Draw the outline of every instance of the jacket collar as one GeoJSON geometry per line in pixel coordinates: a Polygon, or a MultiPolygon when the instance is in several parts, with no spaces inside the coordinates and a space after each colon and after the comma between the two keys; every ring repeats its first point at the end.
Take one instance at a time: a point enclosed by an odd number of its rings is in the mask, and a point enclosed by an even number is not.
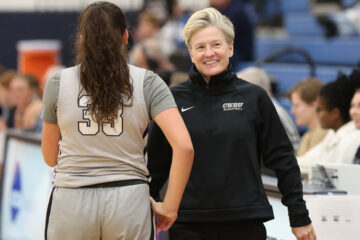
{"type": "Polygon", "coordinates": [[[208,85],[202,75],[197,69],[195,65],[193,65],[189,72],[189,77],[192,83],[200,86],[205,88],[207,87],[212,88],[227,85],[228,82],[237,76],[233,73],[231,64],[229,64],[227,69],[220,73],[211,77],[208,85]]]}

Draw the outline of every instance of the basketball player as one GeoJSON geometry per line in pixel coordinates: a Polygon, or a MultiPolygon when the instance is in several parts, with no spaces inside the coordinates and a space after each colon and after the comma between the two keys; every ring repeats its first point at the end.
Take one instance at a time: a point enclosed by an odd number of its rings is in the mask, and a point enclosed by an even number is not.
{"type": "Polygon", "coordinates": [[[44,94],[42,149],[45,162],[50,166],[55,168],[54,186],[49,201],[45,229],[45,239],[90,240],[110,240],[119,239],[134,240],[155,239],[154,228],[148,185],[149,176],[144,155],[147,125],[152,118],[163,130],[174,151],[169,187],[163,204],[152,200],[155,213],[159,215],[157,231],[167,230],[175,220],[183,192],[191,169],[193,158],[193,149],[190,137],[169,90],[163,81],[152,72],[129,65],[126,62],[125,47],[128,41],[128,33],[123,12],[116,5],[106,2],[97,2],[90,5],[81,13],[77,39],[77,65],[60,71],[47,81],[44,94]]]}

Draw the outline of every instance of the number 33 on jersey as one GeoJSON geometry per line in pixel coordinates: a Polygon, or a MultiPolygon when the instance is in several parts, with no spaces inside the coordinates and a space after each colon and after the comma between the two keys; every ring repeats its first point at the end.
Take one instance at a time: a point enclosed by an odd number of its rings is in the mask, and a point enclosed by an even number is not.
{"type": "Polygon", "coordinates": [[[78,121],[78,129],[81,134],[87,136],[92,136],[96,135],[100,132],[100,128],[105,135],[110,136],[119,136],[122,134],[123,130],[123,121],[122,117],[123,109],[121,105],[121,107],[118,114],[118,119],[116,119],[114,123],[108,122],[99,123],[95,122],[91,116],[91,115],[88,110],[89,106],[89,96],[83,95],[79,97],[78,103],[78,107],[83,109],[82,114],[82,121],[78,121]]]}

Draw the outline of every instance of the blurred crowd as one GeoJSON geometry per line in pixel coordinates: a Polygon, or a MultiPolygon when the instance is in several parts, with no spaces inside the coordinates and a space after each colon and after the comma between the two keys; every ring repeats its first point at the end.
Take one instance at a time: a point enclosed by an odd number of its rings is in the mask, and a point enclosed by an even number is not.
{"type": "MultiPolygon", "coordinates": [[[[0,75],[0,131],[4,131],[8,128],[12,128],[22,130],[34,130],[41,131],[41,122],[40,117],[42,106],[42,94],[44,87],[45,81],[40,81],[35,75],[18,73],[15,70],[2,68],[0,75]]],[[[48,68],[47,72],[44,75],[44,79],[62,68],[61,66],[53,66],[48,68]]]]}
{"type": "Polygon", "coordinates": [[[334,163],[359,164],[360,152],[360,69],[354,69],[351,74],[345,75],[340,73],[336,79],[330,83],[324,84],[321,80],[314,77],[309,77],[300,81],[288,91],[288,97],[292,104],[291,111],[295,119],[295,124],[288,113],[277,101],[272,95],[270,75],[260,68],[254,67],[249,67],[237,73],[238,77],[260,86],[267,92],[272,99],[281,121],[291,142],[296,153],[299,165],[304,178],[307,178],[312,166],[326,162],[334,163]],[[305,131],[300,132],[298,127],[305,127],[305,131]]]}
{"type": "MultiPolygon", "coordinates": [[[[131,37],[128,46],[129,63],[144,68],[151,70],[159,74],[170,87],[187,79],[187,72],[192,64],[186,48],[182,34],[183,28],[187,20],[197,8],[184,10],[178,0],[150,0],[144,2],[142,9],[137,15],[137,20],[135,26],[129,26],[129,30],[131,37]]],[[[2,130],[6,128],[12,128],[30,130],[41,130],[41,122],[39,116],[41,112],[41,97],[44,86],[47,79],[58,70],[61,69],[61,66],[51,66],[45,74],[38,79],[34,75],[28,74],[20,73],[15,69],[6,69],[2,68],[0,73],[1,83],[0,91],[1,119],[0,126],[2,130]]],[[[249,61],[253,60],[253,52],[254,24],[244,7],[241,1],[225,0],[209,0],[208,4],[216,8],[230,18],[234,25],[236,30],[235,45],[235,53],[231,60],[233,65],[236,65],[243,61],[249,61]]]]}
{"type": "MultiPolygon", "coordinates": [[[[283,108],[272,94],[270,75],[258,67],[250,67],[238,73],[238,77],[263,87],[272,99],[291,142],[297,155],[302,172],[307,174],[309,164],[316,162],[360,163],[360,72],[355,69],[351,75],[340,75],[332,82],[325,85],[321,80],[311,77],[301,80],[289,91],[288,96],[292,104],[291,114],[283,108]],[[299,131],[300,126],[305,127],[306,131],[299,131]]],[[[170,87],[188,80],[187,72],[191,65],[191,61],[186,48],[182,34],[183,28],[191,13],[197,9],[184,11],[177,0],[153,0],[145,2],[143,9],[137,18],[136,26],[130,28],[131,38],[128,50],[130,63],[156,72],[170,87]]],[[[62,66],[50,66],[41,80],[30,74],[19,73],[14,69],[0,68],[0,132],[8,128],[41,131],[42,124],[40,118],[42,106],[41,98],[46,80],[62,68],[62,66]]],[[[242,1],[230,0],[209,0],[209,4],[230,18],[235,28],[234,56],[230,59],[232,65],[236,66],[242,62],[249,62],[253,61],[254,37],[254,21],[244,7],[242,1]]]]}

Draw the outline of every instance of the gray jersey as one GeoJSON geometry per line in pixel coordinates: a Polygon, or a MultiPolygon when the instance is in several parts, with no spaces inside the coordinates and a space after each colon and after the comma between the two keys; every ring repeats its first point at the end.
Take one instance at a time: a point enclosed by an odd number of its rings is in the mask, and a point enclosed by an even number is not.
{"type": "Polygon", "coordinates": [[[145,131],[151,118],[167,108],[176,107],[174,100],[166,84],[155,74],[149,71],[129,65],[131,79],[133,87],[133,96],[132,107],[122,107],[119,112],[118,117],[113,126],[106,122],[99,124],[94,121],[88,111],[88,104],[89,98],[86,93],[79,95],[80,87],[78,66],[62,70],[47,81],[44,94],[43,120],[50,123],[57,123],[61,133],[61,140],[59,144],[59,153],[57,165],[55,169],[54,185],[60,187],[77,187],[107,182],[134,179],[140,179],[147,180],[148,175],[147,164],[143,154],[146,143],[145,131]]]}

